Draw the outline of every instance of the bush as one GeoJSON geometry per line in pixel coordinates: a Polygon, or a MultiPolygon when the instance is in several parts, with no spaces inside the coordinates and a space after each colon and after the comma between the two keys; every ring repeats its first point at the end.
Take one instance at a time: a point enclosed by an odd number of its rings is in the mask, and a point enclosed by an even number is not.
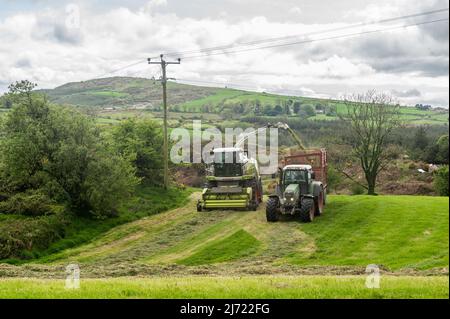
{"type": "Polygon", "coordinates": [[[337,170],[330,164],[328,167],[327,176],[327,182],[328,192],[330,192],[337,189],[337,187],[340,183],[342,179],[341,176],[337,170]]]}
{"type": "Polygon", "coordinates": [[[112,144],[116,152],[129,160],[132,165],[136,168],[136,176],[143,179],[143,182],[147,185],[162,185],[163,181],[163,138],[161,126],[156,122],[149,120],[137,120],[131,119],[121,123],[114,128],[112,135],[112,144]]]}
{"type": "Polygon", "coordinates": [[[51,201],[48,196],[38,191],[28,191],[30,192],[16,194],[4,201],[0,202],[0,212],[10,214],[15,214],[31,216],[40,216],[48,214],[54,213],[53,209],[51,205],[51,201]]]}
{"type": "Polygon", "coordinates": [[[416,170],[417,168],[417,167],[416,163],[412,162],[408,165],[408,168],[411,170],[416,170]]]}
{"type": "Polygon", "coordinates": [[[23,218],[4,221],[0,224],[0,259],[11,258],[21,258],[32,257],[31,251],[35,249],[43,249],[48,247],[53,242],[63,237],[65,225],[69,222],[65,214],[59,214],[57,215],[36,217],[32,218],[23,218]]]}
{"type": "Polygon", "coordinates": [[[434,172],[434,183],[435,191],[441,196],[449,196],[449,168],[448,166],[444,166],[434,172]]]}
{"type": "Polygon", "coordinates": [[[365,193],[365,188],[360,185],[356,183],[353,183],[351,186],[351,191],[352,195],[361,195],[365,193]]]}
{"type": "Polygon", "coordinates": [[[6,193],[11,199],[4,204],[6,209],[29,215],[39,215],[46,212],[48,201],[41,195],[45,194],[58,203],[67,203],[79,213],[91,212],[94,216],[115,214],[120,204],[133,190],[138,181],[131,163],[121,156],[105,142],[93,120],[75,110],[49,104],[43,96],[27,95],[29,98],[23,98],[22,93],[9,93],[18,100],[13,108],[5,117],[0,128],[0,193],[6,193]],[[43,194],[33,193],[39,191],[43,194]]]}

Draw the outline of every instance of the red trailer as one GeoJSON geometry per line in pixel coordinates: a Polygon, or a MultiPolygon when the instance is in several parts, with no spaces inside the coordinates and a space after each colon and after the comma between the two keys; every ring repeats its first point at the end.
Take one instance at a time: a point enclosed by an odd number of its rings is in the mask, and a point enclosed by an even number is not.
{"type": "Polygon", "coordinates": [[[293,152],[289,155],[285,156],[282,160],[282,164],[283,166],[295,164],[311,165],[313,170],[315,174],[315,180],[321,181],[326,189],[327,185],[327,156],[326,149],[322,148],[320,149],[316,149],[293,152]]]}

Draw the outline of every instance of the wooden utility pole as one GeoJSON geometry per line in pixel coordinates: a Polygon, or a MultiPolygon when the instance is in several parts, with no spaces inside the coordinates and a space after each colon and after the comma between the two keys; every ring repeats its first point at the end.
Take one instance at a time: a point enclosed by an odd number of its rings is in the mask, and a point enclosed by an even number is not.
{"type": "Polygon", "coordinates": [[[179,59],[175,62],[169,62],[165,61],[162,54],[160,56],[160,61],[151,61],[151,58],[148,58],[148,64],[160,64],[162,69],[162,73],[161,82],[163,90],[163,142],[164,172],[164,188],[167,189],[169,185],[168,164],[168,137],[167,120],[168,116],[167,99],[167,85],[166,66],[169,64],[180,64],[181,60],[179,59]]]}

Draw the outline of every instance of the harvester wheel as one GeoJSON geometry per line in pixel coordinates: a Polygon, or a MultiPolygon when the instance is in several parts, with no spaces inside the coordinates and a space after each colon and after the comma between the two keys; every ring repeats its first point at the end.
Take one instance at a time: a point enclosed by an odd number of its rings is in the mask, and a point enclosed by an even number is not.
{"type": "Polygon", "coordinates": [[[278,209],[279,203],[278,198],[274,197],[270,197],[267,202],[266,207],[266,218],[268,222],[274,222],[278,221],[279,217],[278,209]]]}
{"type": "Polygon", "coordinates": [[[201,212],[202,211],[202,207],[200,203],[197,203],[196,209],[197,207],[197,212],[201,212]]]}
{"type": "Polygon", "coordinates": [[[312,222],[315,214],[314,200],[315,199],[303,197],[301,201],[301,206],[299,210],[299,215],[302,222],[312,222]]]}
{"type": "Polygon", "coordinates": [[[318,196],[314,198],[315,214],[315,216],[320,216],[323,212],[323,208],[325,203],[324,200],[324,192],[322,189],[318,196]]]}

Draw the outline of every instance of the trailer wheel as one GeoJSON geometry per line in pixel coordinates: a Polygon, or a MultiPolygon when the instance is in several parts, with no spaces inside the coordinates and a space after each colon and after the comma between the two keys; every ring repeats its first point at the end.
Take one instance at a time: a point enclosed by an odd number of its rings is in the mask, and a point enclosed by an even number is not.
{"type": "Polygon", "coordinates": [[[278,221],[279,217],[279,213],[278,210],[279,203],[278,198],[274,197],[270,197],[267,202],[266,207],[266,218],[268,222],[274,222],[278,221]]]}
{"type": "Polygon", "coordinates": [[[314,200],[315,216],[319,216],[323,213],[323,209],[325,204],[324,193],[323,189],[322,189],[318,196],[314,198],[314,200]]]}
{"type": "Polygon", "coordinates": [[[301,206],[299,210],[299,216],[301,221],[304,222],[312,222],[314,218],[315,213],[314,200],[313,198],[307,198],[305,197],[301,199],[301,206]]]}

